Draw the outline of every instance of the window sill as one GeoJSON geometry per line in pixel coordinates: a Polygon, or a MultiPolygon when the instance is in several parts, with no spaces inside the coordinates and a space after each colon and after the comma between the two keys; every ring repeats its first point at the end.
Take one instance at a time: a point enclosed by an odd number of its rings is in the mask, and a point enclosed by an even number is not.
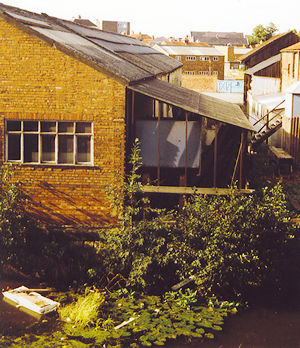
{"type": "Polygon", "coordinates": [[[8,164],[27,167],[49,168],[53,168],[53,169],[57,168],[74,169],[95,169],[100,168],[92,164],[64,164],[44,163],[24,163],[9,161],[4,162],[7,164],[8,164]]]}

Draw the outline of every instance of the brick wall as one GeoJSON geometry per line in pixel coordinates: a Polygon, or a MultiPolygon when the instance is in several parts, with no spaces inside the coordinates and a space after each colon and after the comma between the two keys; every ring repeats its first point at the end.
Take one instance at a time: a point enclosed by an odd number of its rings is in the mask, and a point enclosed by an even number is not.
{"type": "MultiPolygon", "coordinates": [[[[196,60],[187,60],[186,57],[188,56],[180,56],[182,60],[180,60],[183,65],[182,69],[182,73],[185,74],[187,71],[196,73],[194,75],[198,75],[200,71],[205,71],[210,72],[210,75],[213,75],[213,72],[216,71],[218,72],[217,78],[221,80],[225,79],[224,78],[224,56],[218,56],[218,60],[214,62],[214,56],[209,56],[209,61],[204,61],[200,60],[200,56],[194,56],[196,60]]],[[[175,58],[179,56],[171,56],[171,57],[177,59],[175,58]]]]}
{"type": "Polygon", "coordinates": [[[123,173],[124,167],[125,122],[125,87],[114,80],[69,56],[48,45],[39,39],[29,35],[0,19],[0,159],[5,160],[4,147],[4,129],[5,119],[40,120],[69,120],[74,121],[85,120],[93,122],[94,130],[94,165],[82,167],[78,166],[22,165],[17,167],[15,177],[22,181],[24,189],[29,196],[27,208],[31,213],[48,223],[83,225],[98,225],[112,221],[108,214],[105,191],[113,181],[117,179],[116,172],[123,173]]]}
{"type": "Polygon", "coordinates": [[[281,63],[282,85],[282,91],[284,91],[295,82],[299,81],[300,77],[300,57],[299,59],[300,54],[297,50],[293,52],[282,52],[281,55],[281,63]]]}

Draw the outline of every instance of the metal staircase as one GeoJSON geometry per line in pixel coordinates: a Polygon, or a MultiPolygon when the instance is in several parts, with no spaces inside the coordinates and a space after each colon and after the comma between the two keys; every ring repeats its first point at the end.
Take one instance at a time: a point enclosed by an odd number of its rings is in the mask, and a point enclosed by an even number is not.
{"type": "Polygon", "coordinates": [[[282,127],[282,114],[284,111],[284,109],[282,109],[277,113],[270,119],[269,118],[269,114],[272,112],[276,111],[276,108],[284,102],[282,102],[279,104],[272,110],[255,123],[254,126],[259,122],[264,121],[266,117],[268,119],[252,138],[250,141],[250,145],[253,151],[256,151],[257,147],[266,140],[273,134],[282,127]]]}

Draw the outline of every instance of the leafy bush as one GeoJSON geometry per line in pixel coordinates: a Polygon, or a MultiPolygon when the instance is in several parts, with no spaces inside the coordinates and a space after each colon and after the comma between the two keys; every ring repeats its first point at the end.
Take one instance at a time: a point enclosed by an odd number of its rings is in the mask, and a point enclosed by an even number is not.
{"type": "Polygon", "coordinates": [[[128,280],[128,285],[135,289],[160,292],[168,290],[178,281],[192,275],[196,275],[196,282],[206,296],[210,297],[215,294],[220,298],[246,299],[249,290],[272,284],[275,290],[282,284],[286,271],[293,262],[290,257],[290,245],[294,245],[294,226],[288,223],[290,215],[280,183],[271,188],[264,188],[251,195],[240,195],[234,187],[228,196],[216,196],[194,195],[188,198],[184,208],[184,213],[178,214],[173,211],[160,210],[151,208],[149,202],[142,194],[139,172],[140,162],[138,145],[136,141],[131,158],[132,171],[125,180],[122,197],[117,199],[121,222],[121,228],[102,233],[107,242],[103,259],[109,269],[115,273],[121,272],[128,280]]]}
{"type": "MultiPolygon", "coordinates": [[[[129,175],[123,179],[123,186],[121,192],[111,188],[112,207],[119,213],[121,227],[111,230],[101,232],[102,239],[105,240],[107,252],[103,256],[104,263],[108,269],[114,273],[122,273],[128,280],[128,285],[132,286],[140,290],[145,288],[152,289],[160,287],[164,287],[172,281],[174,272],[170,270],[174,268],[173,261],[169,259],[167,251],[169,242],[173,240],[173,234],[170,221],[174,220],[174,212],[170,212],[160,209],[155,209],[150,206],[149,199],[143,195],[139,171],[141,165],[141,161],[138,141],[136,139],[130,159],[131,170],[129,175]]],[[[103,252],[103,247],[101,244],[101,252],[103,252]]]]}
{"type": "Polygon", "coordinates": [[[286,207],[286,202],[281,185],[277,184],[272,188],[264,188],[260,194],[246,195],[237,195],[234,189],[229,196],[210,197],[201,195],[191,197],[186,205],[185,216],[181,218],[181,229],[183,233],[181,241],[182,248],[178,251],[184,259],[189,261],[189,267],[185,267],[186,271],[197,275],[197,283],[210,295],[215,293],[231,297],[243,295],[243,299],[250,288],[266,285],[269,281],[273,283],[276,289],[280,283],[281,277],[287,270],[289,265],[284,262],[288,259],[290,241],[294,236],[294,227],[287,223],[289,219],[289,213],[286,207]]]}
{"type": "Polygon", "coordinates": [[[0,170],[0,251],[1,249],[0,258],[0,267],[4,264],[17,264],[20,256],[19,253],[26,241],[25,234],[27,221],[26,220],[23,208],[25,198],[21,193],[18,182],[14,182],[11,180],[12,170],[9,165],[1,165],[0,170]]]}

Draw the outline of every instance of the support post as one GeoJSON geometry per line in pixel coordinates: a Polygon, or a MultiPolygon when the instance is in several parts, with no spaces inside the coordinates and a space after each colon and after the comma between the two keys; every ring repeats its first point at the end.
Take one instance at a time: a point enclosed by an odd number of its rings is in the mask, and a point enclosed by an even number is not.
{"type": "Polygon", "coordinates": [[[185,169],[184,180],[184,184],[185,188],[187,186],[187,182],[188,166],[188,148],[187,150],[188,144],[188,113],[189,112],[185,111],[185,169]]]}
{"type": "Polygon", "coordinates": [[[160,108],[158,108],[158,130],[157,135],[158,139],[157,148],[157,185],[160,186],[160,123],[161,119],[160,114],[160,108]]]}
{"type": "Polygon", "coordinates": [[[214,148],[214,160],[213,177],[213,187],[217,187],[217,158],[218,140],[218,132],[219,128],[218,124],[216,124],[215,131],[214,148]]]}
{"type": "Polygon", "coordinates": [[[239,189],[241,189],[243,185],[243,168],[244,150],[245,132],[246,131],[242,130],[241,135],[241,146],[240,163],[239,180],[239,189]]]}

